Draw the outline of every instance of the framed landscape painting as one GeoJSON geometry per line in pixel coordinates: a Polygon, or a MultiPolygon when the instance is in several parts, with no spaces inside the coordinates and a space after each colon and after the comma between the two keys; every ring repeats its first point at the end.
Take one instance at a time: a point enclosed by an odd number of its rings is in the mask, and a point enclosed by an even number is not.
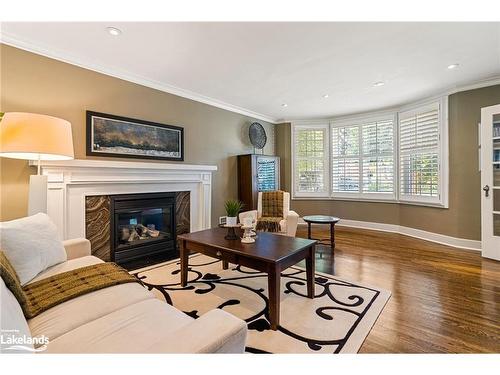
{"type": "Polygon", "coordinates": [[[134,158],[146,158],[151,159],[184,161],[184,133],[182,127],[168,125],[96,112],[87,111],[86,119],[87,127],[87,155],[100,156],[108,156],[134,158]]]}

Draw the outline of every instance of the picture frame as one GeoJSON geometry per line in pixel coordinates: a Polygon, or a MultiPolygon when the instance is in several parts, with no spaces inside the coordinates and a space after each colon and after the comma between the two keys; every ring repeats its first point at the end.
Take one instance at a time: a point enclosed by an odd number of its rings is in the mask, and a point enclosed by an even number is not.
{"type": "Polygon", "coordinates": [[[219,226],[225,226],[227,223],[227,216],[220,216],[219,219],[219,226]]]}
{"type": "Polygon", "coordinates": [[[91,156],[130,158],[163,160],[178,161],[184,161],[184,128],[176,126],[92,111],[86,111],[86,155],[91,156]]]}

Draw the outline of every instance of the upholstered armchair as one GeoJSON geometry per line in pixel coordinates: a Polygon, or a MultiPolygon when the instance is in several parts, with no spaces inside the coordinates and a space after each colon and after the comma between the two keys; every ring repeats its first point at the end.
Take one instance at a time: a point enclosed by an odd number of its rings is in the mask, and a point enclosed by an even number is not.
{"type": "MultiPolygon", "coordinates": [[[[297,228],[299,216],[296,212],[290,209],[290,193],[287,192],[283,192],[283,218],[279,222],[279,234],[285,235],[293,237],[295,236],[297,228]]],[[[258,192],[258,199],[257,210],[247,211],[239,214],[239,219],[242,223],[244,218],[251,217],[254,224],[261,218],[263,213],[262,204],[262,192],[258,192]]]]}

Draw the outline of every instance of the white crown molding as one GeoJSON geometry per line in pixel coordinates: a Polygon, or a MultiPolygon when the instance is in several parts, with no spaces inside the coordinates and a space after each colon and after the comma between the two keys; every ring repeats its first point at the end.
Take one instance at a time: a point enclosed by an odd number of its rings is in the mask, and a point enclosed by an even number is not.
{"type": "Polygon", "coordinates": [[[337,121],[343,121],[348,119],[363,118],[374,116],[383,115],[393,112],[401,111],[433,101],[439,100],[455,93],[477,89],[496,85],[500,85],[500,76],[495,75],[486,79],[483,79],[463,85],[456,85],[443,90],[436,94],[430,95],[424,98],[409,102],[405,102],[392,106],[369,111],[358,112],[336,116],[325,117],[321,118],[313,118],[309,119],[305,118],[293,119],[289,119],[283,118],[274,123],[302,123],[328,121],[336,122],[337,121]]]}
{"type": "MultiPolygon", "coordinates": [[[[394,233],[400,234],[428,241],[461,249],[481,251],[481,241],[459,238],[408,227],[392,224],[378,223],[343,219],[336,225],[341,226],[372,230],[394,233]]],[[[306,224],[301,217],[299,220],[299,225],[304,225],[306,224]]]]}
{"type": "Polygon", "coordinates": [[[278,123],[276,118],[234,105],[206,96],[171,85],[162,83],[158,81],[149,79],[139,75],[134,74],[111,67],[104,66],[93,62],[89,60],[83,60],[59,51],[52,50],[21,39],[11,34],[0,32],[0,42],[7,45],[63,62],[113,77],[168,93],[215,107],[274,124],[278,123]]]}
{"type": "Polygon", "coordinates": [[[83,68],[161,91],[243,115],[264,121],[274,124],[293,122],[305,122],[313,120],[318,121],[331,121],[358,116],[365,116],[373,114],[382,113],[417,104],[438,97],[447,96],[454,93],[476,89],[500,84],[500,76],[495,76],[473,82],[463,85],[454,85],[433,95],[417,100],[410,102],[405,102],[392,106],[372,111],[359,112],[337,116],[333,116],[314,118],[276,118],[244,108],[234,105],[200,94],[171,85],[167,84],[115,68],[101,65],[88,60],[83,60],[74,56],[69,55],[60,51],[51,50],[43,46],[37,45],[11,34],[0,31],[0,42],[5,44],[37,54],[83,68]]]}
{"type": "Polygon", "coordinates": [[[500,83],[500,76],[496,76],[485,79],[468,84],[459,86],[456,87],[447,91],[447,95],[450,95],[454,93],[472,90],[490,86],[499,85],[500,83]]]}

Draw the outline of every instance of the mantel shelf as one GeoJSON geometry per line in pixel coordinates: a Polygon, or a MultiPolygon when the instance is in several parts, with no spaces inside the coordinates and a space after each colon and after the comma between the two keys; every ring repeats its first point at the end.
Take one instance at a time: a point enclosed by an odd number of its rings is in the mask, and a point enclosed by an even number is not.
{"type": "MultiPolygon", "coordinates": [[[[119,169],[130,169],[153,170],[167,170],[190,171],[216,171],[218,166],[212,165],[201,165],[178,163],[150,162],[140,162],[118,161],[84,159],[73,159],[75,160],[53,161],[41,161],[41,167],[52,168],[62,168],[64,169],[69,168],[73,169],[78,168],[89,168],[108,169],[112,168],[119,169]]],[[[37,161],[29,161],[29,166],[37,166],[37,161]]]]}

